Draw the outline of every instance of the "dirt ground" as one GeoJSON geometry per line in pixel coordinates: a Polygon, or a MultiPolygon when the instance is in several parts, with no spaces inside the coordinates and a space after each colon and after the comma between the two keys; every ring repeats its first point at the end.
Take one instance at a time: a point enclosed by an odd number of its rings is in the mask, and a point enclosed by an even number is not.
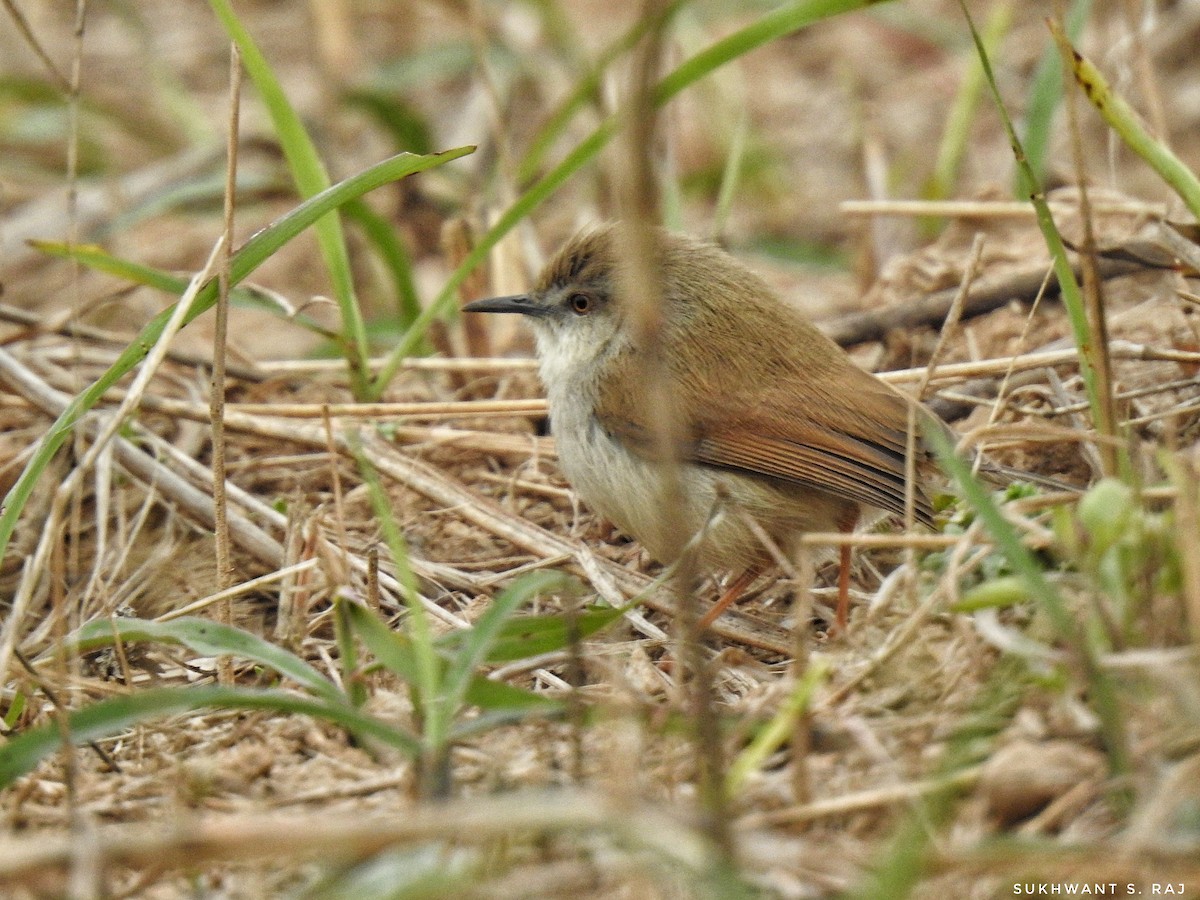
{"type": "MultiPolygon", "coordinates": [[[[1004,509],[1088,636],[1116,697],[1125,766],[1120,772],[1097,683],[1038,603],[965,610],[959,601],[1012,571],[965,505],[946,513],[943,540],[907,541],[895,520],[878,525],[879,544],[855,551],[850,629],[830,635],[836,567],[819,564],[813,585],[775,572],[706,637],[724,761],[742,760],[774,722],[793,730],[735,783],[725,808],[738,883],[710,871],[712,828],[697,811],[699,759],[668,589],[579,646],[487,668],[490,677],[587,710],[478,729],[452,747],[448,800],[422,800],[411,757],[304,714],[228,708],[135,722],[97,744],[52,754],[1,793],[0,893],[17,897],[485,896],[490,897],[883,896],[996,897],[1067,885],[1107,896],[1200,891],[1200,698],[1197,694],[1200,580],[1186,548],[1200,545],[1195,499],[1200,400],[1196,281],[1175,263],[1160,223],[1191,219],[1181,201],[1076,98],[1079,144],[1096,242],[1106,253],[1102,289],[1137,528],[1118,564],[1097,554],[1072,498],[1019,498],[1004,509]],[[802,717],[781,719],[807,672],[816,681],[802,717]]],[[[975,54],[957,3],[913,0],[833,18],[765,45],[724,67],[665,106],[653,157],[667,219],[687,232],[714,237],[826,329],[869,328],[845,345],[858,363],[913,391],[937,363],[925,399],[998,462],[1086,488],[1103,472],[1067,315],[1055,291],[1039,292],[1050,259],[1031,211],[1013,207],[1014,156],[986,90],[979,99],[948,200],[979,202],[925,216],[846,205],[925,198],[948,115],[975,54]],[[971,290],[996,294],[989,312],[896,328],[877,323],[964,283],[974,247],[980,255],[971,290]],[[725,214],[720,196],[727,159],[743,153],[725,214]]],[[[489,323],[485,357],[472,361],[458,320],[434,329],[435,356],[403,366],[380,400],[396,405],[374,416],[320,406],[355,402],[327,340],[276,310],[231,309],[226,462],[235,520],[232,621],[344,683],[333,598],[369,596],[366,559],[388,552],[358,466],[331,436],[363,430],[439,634],[476,623],[517,573],[560,568],[583,581],[587,602],[627,602],[662,571],[640,547],[580,504],[559,470],[540,405],[452,406],[541,399],[529,336],[516,322],[489,323]]],[[[186,276],[202,267],[221,231],[230,44],[206,3],[90,4],[77,53],[74,11],[63,4],[14,4],[0,29],[0,350],[14,362],[0,371],[0,490],[9,491],[65,401],[97,378],[172,296],[38,251],[28,239],[97,243],[113,256],[186,276]],[[78,67],[79,100],[65,104],[56,82],[78,67]],[[55,67],[37,57],[14,9],[55,67]]],[[[337,182],[393,153],[478,145],[473,155],[375,191],[369,203],[403,239],[423,301],[439,292],[457,260],[444,235],[457,222],[480,236],[528,185],[519,166],[547,117],[640,11],[638,3],[257,2],[237,6],[337,182]]],[[[121,437],[129,449],[101,454],[49,531],[57,491],[95,436],[85,428],[39,480],[0,563],[5,739],[72,709],[153,687],[212,683],[217,659],[176,645],[138,644],[127,659],[57,654],[66,632],[97,620],[217,614],[209,413],[214,322],[211,312],[181,331],[121,437]]],[[[1094,3],[1078,43],[1193,171],[1200,171],[1200,7],[1196,3],[1094,3]]],[[[524,291],[548,256],[578,228],[616,216],[621,147],[616,142],[522,221],[492,252],[475,296],[524,291]]],[[[299,202],[262,101],[247,81],[242,102],[238,243],[299,202]]],[[[328,275],[311,230],[278,250],[249,280],[331,329],[339,322],[328,275]]],[[[1016,4],[993,61],[1000,90],[1019,123],[1048,38],[1041,4],[1016,4]]],[[[768,5],[699,2],[682,6],[667,34],[665,70],[768,12],[768,5]]],[[[355,278],[379,356],[399,339],[392,284],[361,230],[348,229],[355,278]]],[[[1085,241],[1067,108],[1056,116],[1046,177],[1059,227],[1073,247],[1085,241]]],[[[629,60],[623,55],[552,146],[542,172],[580,143],[625,94],[629,60]]],[[[418,729],[420,716],[400,678],[365,674],[368,713],[418,729]]],[[[238,685],[274,685],[270,671],[234,658],[238,685]]],[[[400,629],[400,592],[384,582],[381,612],[400,629]]],[[[523,613],[557,613],[570,598],[548,594],[523,613]]],[[[1000,4],[967,4],[982,23],[1000,4]]],[[[718,596],[714,572],[699,601],[718,596]]]]}

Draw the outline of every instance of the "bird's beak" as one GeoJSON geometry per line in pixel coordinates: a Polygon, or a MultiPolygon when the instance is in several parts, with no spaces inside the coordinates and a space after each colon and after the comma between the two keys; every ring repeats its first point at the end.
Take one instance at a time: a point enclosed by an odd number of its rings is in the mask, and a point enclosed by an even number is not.
{"type": "Polygon", "coordinates": [[[512,295],[508,296],[481,299],[465,304],[461,310],[468,312],[514,313],[537,317],[543,317],[549,314],[550,310],[547,306],[533,301],[529,295],[512,295]]]}

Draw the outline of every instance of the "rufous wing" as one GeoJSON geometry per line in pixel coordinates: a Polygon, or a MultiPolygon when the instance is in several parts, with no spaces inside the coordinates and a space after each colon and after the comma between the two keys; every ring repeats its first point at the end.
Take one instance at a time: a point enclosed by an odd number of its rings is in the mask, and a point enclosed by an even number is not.
{"type": "MultiPolygon", "coordinates": [[[[679,401],[679,409],[667,412],[681,418],[675,445],[681,458],[699,464],[787,482],[899,514],[905,513],[906,481],[905,463],[910,399],[848,362],[836,381],[837,396],[819,386],[812,390],[793,385],[792,391],[775,388],[746,395],[722,390],[719,384],[710,384],[691,394],[677,383],[671,396],[679,401]]],[[[596,408],[601,426],[641,454],[652,455],[656,437],[647,423],[651,414],[643,399],[628,389],[608,392],[608,402],[596,408]]],[[[918,482],[912,487],[916,519],[926,525],[933,524],[933,509],[920,481],[927,455],[919,435],[915,444],[921,463],[917,467],[918,482]]],[[[918,407],[916,422],[931,415],[918,407]]]]}

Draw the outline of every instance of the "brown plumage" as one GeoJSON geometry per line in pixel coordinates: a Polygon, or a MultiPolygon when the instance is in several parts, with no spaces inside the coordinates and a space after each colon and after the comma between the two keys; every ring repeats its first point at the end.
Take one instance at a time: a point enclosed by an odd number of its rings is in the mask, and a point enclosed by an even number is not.
{"type": "MultiPolygon", "coordinates": [[[[846,353],[739,262],[712,244],[660,231],[655,254],[662,280],[662,322],[652,346],[638,344],[619,290],[616,225],[587,232],[568,243],[546,267],[531,295],[475,302],[467,310],[525,313],[534,326],[562,467],[583,499],[637,538],[662,562],[671,562],[672,544],[661,537],[664,515],[696,538],[700,563],[706,567],[759,571],[770,564],[770,556],[739,515],[721,515],[721,503],[734,503],[755,519],[785,552],[793,552],[803,532],[852,529],[863,511],[905,512],[905,457],[912,400],[855,365],[846,353]],[[662,509],[662,473],[655,430],[666,417],[677,423],[675,450],[685,494],[681,509],[662,509]],[[647,358],[656,353],[670,410],[647,409],[647,358]]],[[[918,482],[911,487],[916,520],[931,525],[934,511],[922,482],[930,466],[919,439],[918,482]]],[[[918,419],[926,424],[937,421],[918,405],[918,419]]]]}

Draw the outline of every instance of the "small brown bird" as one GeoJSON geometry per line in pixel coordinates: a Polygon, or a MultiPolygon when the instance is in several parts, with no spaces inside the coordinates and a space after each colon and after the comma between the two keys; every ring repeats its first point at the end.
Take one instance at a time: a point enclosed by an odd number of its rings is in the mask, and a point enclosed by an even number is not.
{"type": "MultiPolygon", "coordinates": [[[[642,543],[659,562],[670,563],[680,554],[680,541],[665,538],[664,520],[687,536],[701,568],[742,573],[700,623],[706,627],[772,562],[771,555],[745,518],[753,519],[785,555],[792,556],[805,532],[851,531],[862,518],[904,512],[911,399],[854,364],[847,354],[738,261],[712,244],[659,230],[655,255],[661,277],[661,325],[651,340],[640,339],[619,284],[618,226],[610,224],[576,236],[550,261],[530,294],[479,300],[463,306],[469,312],[522,313],[532,323],[561,466],[582,500],[642,543]],[[675,424],[674,452],[679,508],[665,508],[667,477],[655,429],[668,419],[675,424]],[[647,409],[647,372],[662,378],[669,409],[647,409]]],[[[918,439],[917,483],[910,487],[916,521],[932,526],[933,510],[925,486],[928,453],[918,439]]],[[[841,628],[847,621],[849,547],[842,548],[837,617],[841,628]]],[[[931,413],[918,406],[921,419],[939,423],[931,413]]]]}

